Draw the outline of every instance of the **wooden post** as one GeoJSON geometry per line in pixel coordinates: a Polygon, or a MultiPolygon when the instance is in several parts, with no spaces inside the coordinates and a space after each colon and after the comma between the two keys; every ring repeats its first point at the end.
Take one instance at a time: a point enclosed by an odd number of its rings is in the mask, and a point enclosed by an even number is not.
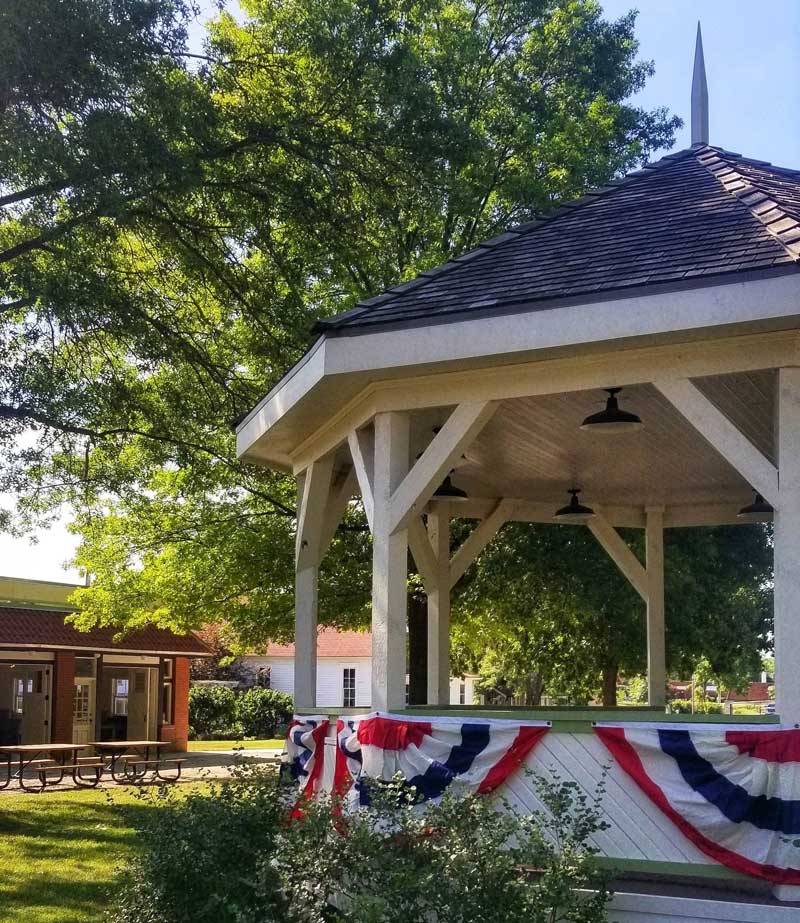
{"type": "Polygon", "coordinates": [[[652,706],[665,706],[666,702],[665,606],[664,597],[664,576],[663,507],[646,507],[646,570],[647,592],[647,650],[648,672],[648,703],[652,706]]]}
{"type": "Polygon", "coordinates": [[[779,479],[779,503],[775,509],[774,530],[774,643],[776,709],[783,723],[800,723],[800,621],[798,617],[798,603],[800,599],[800,367],[778,369],[777,448],[779,479]]]}
{"type": "Polygon", "coordinates": [[[295,711],[300,712],[314,709],[316,704],[318,591],[319,565],[323,549],[321,545],[332,475],[332,457],[314,462],[298,479],[298,503],[296,551],[295,610],[295,662],[294,691],[295,711]]]}
{"type": "Polygon", "coordinates": [[[372,617],[373,650],[372,661],[372,708],[381,711],[403,708],[405,704],[407,593],[406,589],[407,577],[408,534],[406,528],[391,530],[391,505],[392,495],[407,473],[409,465],[409,415],[401,412],[378,413],[375,418],[373,488],[373,562],[372,617]]]}
{"type": "Polygon", "coordinates": [[[449,705],[450,675],[450,514],[446,503],[437,503],[435,510],[428,515],[428,532],[436,559],[436,575],[434,583],[428,592],[428,680],[427,699],[429,705],[449,705]]]}

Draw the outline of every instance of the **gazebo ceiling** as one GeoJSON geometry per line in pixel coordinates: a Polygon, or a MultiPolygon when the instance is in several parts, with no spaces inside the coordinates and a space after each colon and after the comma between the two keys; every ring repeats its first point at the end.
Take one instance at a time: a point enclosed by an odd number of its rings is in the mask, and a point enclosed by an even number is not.
{"type": "MultiPolygon", "coordinates": [[[[618,506],[685,505],[700,503],[742,504],[750,498],[750,486],[651,384],[625,387],[620,396],[621,405],[641,415],[645,429],[628,434],[600,435],[579,429],[584,417],[602,407],[605,395],[597,390],[505,400],[456,468],[452,481],[474,497],[519,499],[552,503],[554,507],[567,501],[566,488],[580,486],[586,501],[618,506]]],[[[774,418],[776,376],[773,370],[697,379],[698,388],[740,429],[767,458],[774,460],[774,418]]],[[[449,408],[415,414],[413,453],[418,453],[430,439],[433,427],[446,418],[449,408]]]]}

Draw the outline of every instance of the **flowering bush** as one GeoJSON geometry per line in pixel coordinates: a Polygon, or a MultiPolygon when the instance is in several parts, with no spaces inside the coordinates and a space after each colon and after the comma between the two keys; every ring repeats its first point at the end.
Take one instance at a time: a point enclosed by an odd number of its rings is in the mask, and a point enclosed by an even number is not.
{"type": "Polygon", "coordinates": [[[287,809],[297,796],[296,787],[280,787],[273,775],[262,769],[238,769],[230,783],[214,783],[183,796],[176,788],[139,795],[139,810],[131,820],[140,829],[139,852],[124,869],[116,905],[107,918],[114,923],[325,923],[334,919],[364,923],[592,923],[604,921],[608,894],[605,878],[593,860],[586,840],[601,826],[596,805],[573,784],[532,776],[531,781],[546,812],[521,816],[496,796],[445,797],[439,805],[414,805],[414,792],[400,781],[374,788],[371,807],[338,817],[325,796],[307,804],[303,819],[289,822],[287,809]],[[141,811],[143,805],[158,806],[161,810],[141,811]]]}

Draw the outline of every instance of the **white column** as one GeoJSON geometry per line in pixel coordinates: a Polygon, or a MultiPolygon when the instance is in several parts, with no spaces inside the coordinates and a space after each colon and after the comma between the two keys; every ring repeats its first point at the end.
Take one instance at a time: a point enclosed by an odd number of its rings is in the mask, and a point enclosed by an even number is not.
{"type": "Polygon", "coordinates": [[[779,503],[776,509],[774,523],[774,640],[776,707],[783,723],[800,723],[800,368],[781,368],[778,373],[778,409],[777,455],[779,476],[779,503]]]}
{"type": "Polygon", "coordinates": [[[663,507],[646,507],[646,565],[647,595],[647,626],[648,702],[651,706],[665,706],[666,702],[665,606],[664,587],[663,507]]]}
{"type": "Polygon", "coordinates": [[[407,569],[408,537],[407,528],[390,532],[391,496],[407,473],[409,465],[409,419],[407,413],[389,412],[376,415],[374,427],[373,513],[372,664],[372,709],[386,711],[405,707],[407,599],[407,569]]]}
{"type": "Polygon", "coordinates": [[[428,514],[428,532],[436,559],[436,571],[434,583],[428,592],[428,680],[427,703],[435,705],[449,705],[450,672],[450,514],[446,503],[439,502],[434,511],[428,514]]]}
{"type": "Polygon", "coordinates": [[[318,593],[319,565],[323,550],[321,546],[324,520],[330,492],[332,473],[332,458],[317,460],[297,479],[298,490],[296,547],[294,695],[295,709],[298,713],[315,709],[316,704],[318,593]]]}

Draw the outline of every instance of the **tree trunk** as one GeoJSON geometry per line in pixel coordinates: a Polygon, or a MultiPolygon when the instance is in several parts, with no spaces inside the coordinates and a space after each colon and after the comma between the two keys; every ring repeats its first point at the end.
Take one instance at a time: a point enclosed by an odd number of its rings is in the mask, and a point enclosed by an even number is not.
{"type": "Polygon", "coordinates": [[[525,686],[525,704],[530,707],[538,707],[541,703],[541,699],[544,689],[544,685],[541,674],[537,673],[527,675],[525,686]]]}
{"type": "Polygon", "coordinates": [[[615,664],[604,666],[602,673],[602,703],[604,707],[617,707],[617,682],[618,666],[615,664]]]}
{"type": "Polygon", "coordinates": [[[409,672],[409,705],[423,705],[427,703],[427,601],[424,596],[411,592],[408,597],[409,672]]]}

